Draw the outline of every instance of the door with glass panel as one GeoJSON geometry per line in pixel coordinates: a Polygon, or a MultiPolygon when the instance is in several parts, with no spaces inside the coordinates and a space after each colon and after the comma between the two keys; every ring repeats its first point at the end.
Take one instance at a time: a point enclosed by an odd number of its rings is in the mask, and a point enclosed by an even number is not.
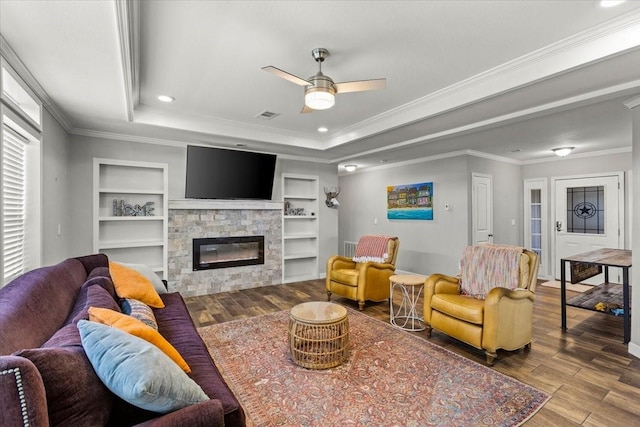
{"type": "MultiPolygon", "coordinates": [[[[556,280],[560,278],[560,259],[573,255],[603,248],[622,248],[622,234],[620,229],[625,220],[621,217],[624,212],[621,205],[624,193],[622,172],[610,175],[593,177],[562,179],[555,180],[555,259],[554,268],[556,280]]],[[[602,274],[582,282],[592,284],[601,284],[604,280],[602,274]]],[[[610,268],[610,281],[617,281],[616,271],[610,268]]],[[[566,277],[570,278],[569,264],[567,263],[566,277]]]]}

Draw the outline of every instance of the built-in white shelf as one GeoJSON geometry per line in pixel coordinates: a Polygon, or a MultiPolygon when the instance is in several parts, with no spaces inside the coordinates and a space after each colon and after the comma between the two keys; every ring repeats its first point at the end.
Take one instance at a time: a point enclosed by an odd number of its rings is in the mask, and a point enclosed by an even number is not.
{"type": "Polygon", "coordinates": [[[291,239],[314,239],[318,237],[316,234],[308,233],[304,234],[297,234],[283,235],[284,240],[291,239]]]}
{"type": "Polygon", "coordinates": [[[93,252],[104,253],[113,261],[147,264],[162,278],[166,279],[167,269],[168,213],[168,165],[164,163],[141,162],[112,159],[94,158],[93,190],[94,195],[93,222],[93,252]],[[114,201],[124,200],[126,204],[142,206],[148,202],[153,202],[153,216],[116,216],[113,211],[114,201]]]}
{"type": "Polygon", "coordinates": [[[112,194],[149,194],[164,195],[164,192],[156,190],[141,189],[129,188],[99,188],[99,192],[107,194],[111,193],[112,194]]]}
{"type": "Polygon", "coordinates": [[[124,217],[113,216],[109,217],[104,215],[103,217],[99,217],[99,221],[165,221],[166,217],[154,216],[130,216],[124,217]]]}
{"type": "Polygon", "coordinates": [[[318,279],[318,235],[319,181],[318,176],[291,174],[282,174],[282,190],[284,207],[283,224],[283,283],[318,279]],[[305,212],[300,215],[288,214],[287,207],[294,209],[301,209],[305,212]]]}

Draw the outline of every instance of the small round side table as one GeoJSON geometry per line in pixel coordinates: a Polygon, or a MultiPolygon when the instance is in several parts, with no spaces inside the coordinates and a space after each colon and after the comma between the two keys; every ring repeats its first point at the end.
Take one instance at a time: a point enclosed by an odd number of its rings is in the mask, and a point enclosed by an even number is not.
{"type": "Polygon", "coordinates": [[[288,332],[289,349],[293,361],[303,367],[313,369],[328,369],[339,365],[347,359],[349,352],[349,327],[347,311],[343,306],[329,302],[306,302],[294,306],[290,312],[288,332]]]}
{"type": "Polygon", "coordinates": [[[411,275],[394,275],[390,277],[390,323],[399,328],[410,331],[421,331],[425,329],[424,319],[417,313],[417,307],[419,299],[423,291],[426,278],[425,276],[411,275]],[[402,300],[395,311],[393,297],[395,288],[401,289],[402,300]]]}

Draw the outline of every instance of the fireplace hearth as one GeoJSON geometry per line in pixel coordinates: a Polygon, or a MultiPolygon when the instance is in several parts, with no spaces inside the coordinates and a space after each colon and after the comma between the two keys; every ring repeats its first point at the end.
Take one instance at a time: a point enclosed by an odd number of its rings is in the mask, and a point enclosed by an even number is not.
{"type": "Polygon", "coordinates": [[[240,237],[193,238],[193,271],[202,270],[264,264],[264,236],[244,236],[240,237]]]}

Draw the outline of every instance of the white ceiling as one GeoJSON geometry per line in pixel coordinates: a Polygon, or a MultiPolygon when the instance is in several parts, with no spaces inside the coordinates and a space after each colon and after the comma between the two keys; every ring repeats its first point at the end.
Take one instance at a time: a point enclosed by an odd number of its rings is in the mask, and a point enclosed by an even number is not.
{"type": "Polygon", "coordinates": [[[18,69],[16,58],[29,70],[52,111],[70,133],[152,142],[208,144],[227,148],[243,143],[247,149],[308,158],[339,164],[352,163],[363,167],[468,150],[523,163],[552,157],[550,149],[562,145],[576,146],[576,155],[611,150],[625,151],[631,148],[630,112],[622,102],[640,93],[640,1],[630,1],[614,8],[604,9],[592,1],[170,1],[0,1],[0,27],[5,53],[18,69]],[[332,53],[323,65],[323,72],[338,82],[386,77],[387,88],[380,91],[338,94],[335,108],[301,115],[303,88],[260,70],[269,64],[306,79],[318,71],[310,50],[324,46],[332,53]],[[254,117],[266,110],[280,115],[268,121],[254,117]],[[162,93],[177,99],[166,105],[155,98],[162,93]],[[319,125],[330,128],[325,135],[317,131],[319,125]]]}

